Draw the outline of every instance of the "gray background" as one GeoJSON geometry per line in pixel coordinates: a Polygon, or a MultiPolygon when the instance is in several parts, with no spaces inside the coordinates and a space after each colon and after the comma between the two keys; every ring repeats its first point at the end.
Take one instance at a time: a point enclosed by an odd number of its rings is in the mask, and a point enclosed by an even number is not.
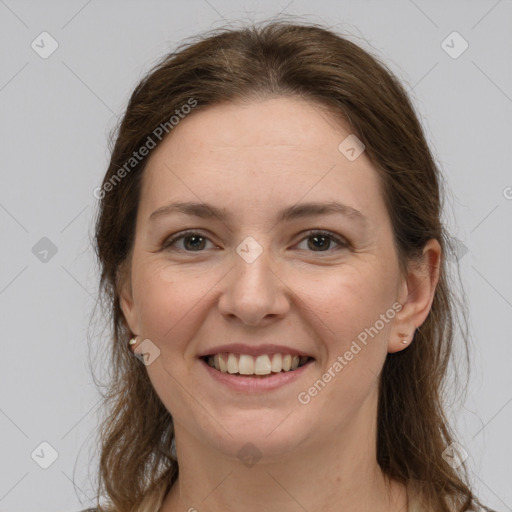
{"type": "Polygon", "coordinates": [[[2,249],[0,256],[0,300],[2,347],[0,366],[0,511],[76,511],[92,503],[95,461],[88,466],[89,456],[93,453],[99,398],[89,371],[89,337],[93,351],[107,339],[98,320],[89,325],[95,303],[98,276],[90,240],[96,203],[93,191],[100,183],[108,162],[107,137],[135,85],[149,67],[183,38],[233,20],[259,20],[279,13],[297,15],[318,23],[327,23],[382,58],[408,87],[448,186],[447,226],[459,242],[457,254],[469,303],[473,350],[473,371],[465,405],[456,407],[452,415],[459,430],[458,442],[467,449],[474,487],[483,500],[500,511],[512,510],[512,448],[510,438],[512,414],[511,330],[512,306],[511,236],[512,200],[511,146],[512,82],[512,0],[450,1],[403,0],[389,1],[265,1],[189,0],[185,2],[85,1],[48,2],[0,0],[0,48],[1,167],[0,214],[2,249]],[[45,30],[59,43],[56,51],[44,60],[30,45],[45,30]],[[448,38],[451,57],[441,43],[456,30],[470,46],[457,59],[463,40],[448,38]],[[50,461],[52,451],[41,442],[48,442],[59,455],[49,468],[39,466],[50,461]]]}

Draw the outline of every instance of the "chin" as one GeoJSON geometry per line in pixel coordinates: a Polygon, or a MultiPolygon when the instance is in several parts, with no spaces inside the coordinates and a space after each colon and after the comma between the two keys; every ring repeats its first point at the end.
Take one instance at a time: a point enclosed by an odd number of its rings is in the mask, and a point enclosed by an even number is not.
{"type": "Polygon", "coordinates": [[[249,467],[251,461],[270,462],[277,460],[298,449],[311,437],[310,429],[301,432],[296,429],[297,421],[287,423],[285,413],[271,414],[266,410],[267,417],[263,420],[261,411],[255,411],[251,414],[246,413],[237,421],[232,415],[229,421],[222,422],[219,418],[219,423],[224,426],[225,430],[217,424],[214,435],[212,436],[211,424],[203,434],[206,444],[229,457],[239,459],[249,467]]]}

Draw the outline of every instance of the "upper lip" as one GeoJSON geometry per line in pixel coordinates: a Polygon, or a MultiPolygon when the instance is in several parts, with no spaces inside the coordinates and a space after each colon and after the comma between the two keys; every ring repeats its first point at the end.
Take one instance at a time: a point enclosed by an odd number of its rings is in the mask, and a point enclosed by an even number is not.
{"type": "Polygon", "coordinates": [[[312,357],[311,355],[301,350],[295,348],[274,344],[267,344],[258,346],[241,344],[227,344],[218,346],[205,350],[197,355],[201,358],[205,356],[214,355],[220,353],[227,353],[242,354],[256,356],[267,354],[269,355],[278,353],[283,354],[288,354],[302,356],[312,357]]]}

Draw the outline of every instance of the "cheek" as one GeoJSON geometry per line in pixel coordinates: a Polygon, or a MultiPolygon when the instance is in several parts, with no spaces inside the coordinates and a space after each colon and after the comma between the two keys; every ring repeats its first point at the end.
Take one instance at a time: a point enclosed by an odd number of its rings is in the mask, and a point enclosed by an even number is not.
{"type": "MultiPolygon", "coordinates": [[[[392,306],[394,302],[392,272],[384,272],[382,264],[378,264],[374,259],[368,258],[365,265],[347,265],[303,290],[306,295],[305,306],[316,312],[312,318],[315,334],[319,336],[323,357],[319,368],[323,375],[321,380],[326,384],[319,401],[325,404],[337,403],[342,407],[332,414],[339,415],[340,422],[347,410],[355,410],[373,390],[387,355],[389,331],[396,313],[392,306]]],[[[318,386],[323,390],[323,383],[318,386]]]]}
{"type": "Polygon", "coordinates": [[[335,395],[341,390],[347,400],[351,401],[350,396],[356,402],[371,386],[380,372],[387,354],[389,331],[396,313],[392,306],[395,300],[390,280],[381,274],[378,266],[368,266],[364,272],[354,268],[351,272],[344,272],[341,276],[327,280],[323,284],[324,293],[309,294],[308,307],[314,308],[318,317],[316,330],[323,333],[321,337],[327,353],[324,371],[331,370],[331,374],[337,375],[336,384],[330,388],[335,395]],[[335,362],[339,363],[333,368],[335,362]]]}
{"type": "Polygon", "coordinates": [[[162,284],[167,283],[173,285],[179,276],[178,276],[175,268],[170,265],[164,263],[160,263],[155,270],[157,277],[162,284]]]}
{"type": "Polygon", "coordinates": [[[201,309],[201,301],[207,299],[208,292],[212,289],[216,281],[209,272],[189,272],[172,267],[166,262],[153,261],[139,266],[137,274],[133,276],[135,301],[143,331],[141,335],[152,340],[164,351],[173,350],[180,348],[180,339],[185,341],[191,336],[191,329],[197,328],[198,322],[197,316],[201,309]]]}
{"type": "Polygon", "coordinates": [[[313,311],[316,315],[325,325],[325,329],[340,342],[346,341],[348,337],[356,335],[366,327],[374,324],[381,314],[385,313],[391,306],[394,299],[392,281],[389,277],[381,273],[382,269],[370,260],[360,265],[347,265],[328,271],[323,275],[310,280],[303,278],[300,285],[296,289],[306,307],[313,311]]]}

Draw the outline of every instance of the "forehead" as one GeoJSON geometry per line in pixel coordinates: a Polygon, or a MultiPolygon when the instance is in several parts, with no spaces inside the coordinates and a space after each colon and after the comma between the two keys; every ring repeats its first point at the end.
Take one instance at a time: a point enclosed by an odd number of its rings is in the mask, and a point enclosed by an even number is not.
{"type": "Polygon", "coordinates": [[[295,97],[279,97],[241,102],[232,102],[215,105],[194,111],[189,116],[184,118],[173,131],[167,141],[158,148],[154,157],[158,158],[159,153],[165,152],[166,143],[174,139],[174,145],[190,149],[216,151],[233,151],[238,149],[248,151],[253,147],[256,153],[258,147],[265,146],[266,151],[273,148],[277,151],[284,147],[299,151],[317,147],[338,147],[338,141],[343,134],[349,135],[350,129],[341,119],[337,119],[327,106],[295,97]]]}
{"type": "Polygon", "coordinates": [[[222,206],[231,205],[268,209],[298,202],[303,197],[309,201],[331,200],[344,202],[355,208],[381,215],[383,206],[378,175],[364,152],[354,160],[349,160],[338,146],[351,135],[350,126],[338,119],[324,106],[297,98],[280,98],[242,103],[229,103],[211,106],[185,117],[151,155],[144,175],[141,208],[146,216],[155,209],[173,200],[204,201],[222,206]]]}

